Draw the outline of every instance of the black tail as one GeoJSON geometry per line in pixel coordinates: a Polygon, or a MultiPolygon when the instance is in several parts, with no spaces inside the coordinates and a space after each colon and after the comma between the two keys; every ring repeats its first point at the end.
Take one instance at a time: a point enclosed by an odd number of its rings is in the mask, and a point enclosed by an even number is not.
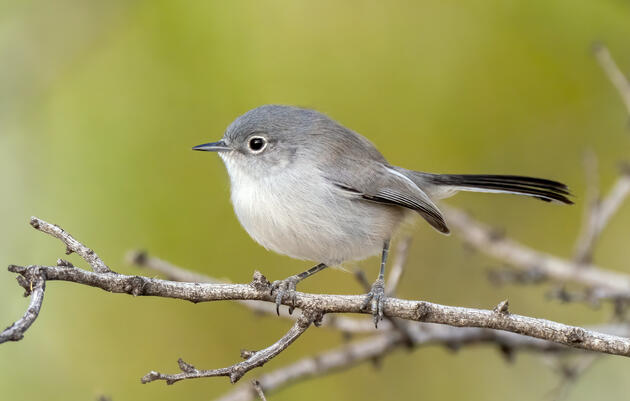
{"type": "Polygon", "coordinates": [[[534,197],[547,202],[556,201],[566,204],[574,204],[567,196],[571,195],[566,185],[559,182],[545,179],[521,176],[503,175],[461,175],[439,174],[425,174],[424,179],[438,186],[450,186],[457,190],[483,192],[491,192],[510,193],[534,197]]]}

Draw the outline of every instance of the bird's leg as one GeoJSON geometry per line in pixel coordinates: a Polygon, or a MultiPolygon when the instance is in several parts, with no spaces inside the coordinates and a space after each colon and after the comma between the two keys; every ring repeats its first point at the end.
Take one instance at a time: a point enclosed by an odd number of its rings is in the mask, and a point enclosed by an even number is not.
{"type": "Polygon", "coordinates": [[[328,267],[325,263],[321,263],[299,274],[291,276],[283,280],[276,280],[271,285],[271,294],[277,291],[276,298],[276,311],[279,316],[279,307],[285,295],[287,295],[292,300],[292,304],[289,307],[289,314],[291,314],[295,308],[296,295],[295,292],[297,283],[328,267]]]}
{"type": "Polygon", "coordinates": [[[385,267],[388,256],[390,240],[386,240],[383,245],[383,249],[382,254],[380,270],[377,280],[373,284],[370,291],[366,296],[361,309],[366,310],[372,301],[372,312],[374,319],[375,327],[378,327],[378,321],[383,319],[383,314],[384,302],[386,298],[384,290],[384,281],[385,267]]]}

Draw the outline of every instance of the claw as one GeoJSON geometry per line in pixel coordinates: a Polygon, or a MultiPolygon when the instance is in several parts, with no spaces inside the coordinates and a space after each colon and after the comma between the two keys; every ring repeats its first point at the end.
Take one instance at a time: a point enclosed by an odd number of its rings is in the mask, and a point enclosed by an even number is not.
{"type": "Polygon", "coordinates": [[[291,304],[288,311],[289,315],[293,315],[292,314],[295,309],[296,299],[296,293],[297,292],[293,291],[290,293],[291,299],[291,304]]]}
{"type": "Polygon", "coordinates": [[[277,293],[275,301],[276,305],[276,311],[278,316],[280,315],[279,310],[280,304],[281,304],[284,293],[283,290],[279,290],[277,293]]]}
{"type": "Polygon", "coordinates": [[[291,276],[283,280],[277,280],[272,283],[270,290],[270,294],[273,295],[274,292],[277,292],[275,300],[276,306],[276,311],[279,317],[279,308],[285,295],[291,300],[291,304],[289,307],[289,314],[292,314],[295,308],[296,300],[296,285],[300,280],[298,276],[291,276]]]}
{"type": "Polygon", "coordinates": [[[383,319],[384,304],[386,297],[384,291],[384,279],[377,279],[372,286],[371,289],[364,300],[361,307],[362,310],[367,310],[371,302],[372,306],[372,312],[374,320],[375,327],[378,328],[378,322],[383,319]]]}

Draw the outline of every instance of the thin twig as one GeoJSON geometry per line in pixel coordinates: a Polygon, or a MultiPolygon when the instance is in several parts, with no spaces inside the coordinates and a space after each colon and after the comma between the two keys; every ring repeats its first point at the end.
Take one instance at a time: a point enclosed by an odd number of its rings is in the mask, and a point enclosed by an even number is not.
{"type": "Polygon", "coordinates": [[[586,181],[586,193],[584,205],[584,212],[582,220],[582,227],[576,243],[574,259],[578,265],[586,264],[591,262],[596,238],[595,229],[597,225],[597,218],[601,199],[600,198],[598,168],[598,162],[596,154],[591,149],[584,154],[584,166],[586,181]]]}
{"type": "Polygon", "coordinates": [[[180,368],[182,372],[177,374],[164,374],[154,371],[150,372],[141,379],[142,383],[147,383],[158,380],[164,380],[169,385],[184,379],[224,376],[229,377],[231,382],[235,383],[245,374],[249,371],[264,364],[282,352],[310,327],[310,326],[317,318],[317,312],[303,312],[288,332],[280,339],[270,346],[262,350],[254,352],[246,360],[225,368],[209,370],[198,370],[193,366],[185,362],[180,358],[178,362],[180,368]]]}
{"type": "Polygon", "coordinates": [[[601,359],[601,355],[597,354],[585,354],[583,355],[579,355],[578,361],[570,362],[562,361],[557,358],[553,358],[551,363],[553,368],[561,375],[561,379],[555,388],[550,393],[553,399],[558,400],[564,400],[573,386],[575,385],[579,378],[583,376],[594,364],[596,362],[601,359]]]}
{"type": "Polygon", "coordinates": [[[601,204],[599,214],[599,224],[597,225],[598,235],[604,227],[609,223],[610,219],[616,212],[627,198],[630,193],[630,171],[626,165],[622,169],[622,174],[601,204]]]}
{"type": "Polygon", "coordinates": [[[595,244],[601,233],[617,210],[618,210],[630,193],[630,173],[624,170],[606,197],[601,201],[595,197],[589,207],[589,212],[585,218],[584,228],[577,242],[575,260],[580,265],[590,263],[595,244]]]}
{"type": "Polygon", "coordinates": [[[66,256],[73,252],[76,253],[84,259],[92,268],[96,273],[112,273],[111,269],[107,266],[95,252],[78,241],[59,226],[49,223],[35,217],[31,217],[30,223],[33,228],[50,235],[62,241],[66,246],[66,256]]]}
{"type": "Polygon", "coordinates": [[[628,113],[630,114],[630,82],[622,72],[612,57],[607,47],[600,43],[593,46],[595,56],[600,65],[620,95],[628,113]]]}
{"type": "Polygon", "coordinates": [[[146,268],[162,274],[166,279],[183,282],[216,283],[226,283],[228,282],[183,268],[162,259],[148,255],[147,251],[134,250],[128,252],[125,259],[129,264],[142,268],[146,268]]]}
{"type": "MultiPolygon", "coordinates": [[[[335,349],[326,351],[303,359],[260,376],[259,381],[267,393],[275,392],[291,384],[304,380],[322,376],[332,372],[349,369],[361,363],[378,359],[390,354],[394,350],[402,348],[404,344],[402,335],[396,331],[388,333],[376,335],[344,345],[335,349]]],[[[414,348],[432,345],[441,345],[454,349],[465,345],[486,344],[496,346],[509,358],[515,351],[525,351],[545,353],[554,353],[570,351],[570,348],[548,342],[514,334],[498,331],[473,328],[457,328],[428,324],[421,324],[412,330],[414,348]]],[[[240,385],[215,401],[249,401],[254,399],[255,395],[247,385],[240,385]]],[[[623,330],[616,330],[619,335],[630,334],[629,328],[623,326],[623,330]]],[[[602,327],[603,330],[613,330],[613,327],[602,327]]]]}
{"type": "MultiPolygon", "coordinates": [[[[327,351],[314,356],[305,358],[286,366],[260,376],[259,381],[268,394],[295,382],[309,378],[319,377],[333,371],[348,369],[360,363],[373,360],[388,353],[398,346],[402,337],[397,331],[389,334],[376,335],[364,340],[353,342],[333,350],[327,351]]],[[[249,386],[240,385],[215,401],[249,401],[255,399],[255,395],[249,386]]]]}
{"type": "Polygon", "coordinates": [[[465,213],[453,208],[447,208],[443,206],[442,209],[447,212],[447,221],[468,244],[487,254],[521,269],[534,271],[547,277],[562,282],[572,282],[597,289],[593,295],[600,299],[610,297],[630,297],[630,276],[620,273],[604,269],[592,264],[587,264],[577,269],[575,262],[537,251],[502,235],[496,235],[496,231],[484,224],[475,220],[465,213]]]}
{"type": "Polygon", "coordinates": [[[412,238],[408,236],[400,240],[396,249],[396,258],[392,264],[388,278],[386,282],[385,295],[390,296],[395,295],[396,290],[404,272],[412,238]]]}
{"type": "Polygon", "coordinates": [[[24,315],[19,319],[0,333],[0,344],[9,341],[18,341],[23,339],[25,333],[34,322],[38,316],[41,309],[44,297],[45,287],[45,280],[41,274],[37,269],[33,269],[26,276],[18,276],[18,281],[25,289],[25,296],[31,295],[29,306],[24,315]]]}
{"type": "Polygon", "coordinates": [[[254,380],[252,383],[252,385],[259,397],[262,401],[267,401],[263,390],[259,381],[258,380],[254,380]]]}

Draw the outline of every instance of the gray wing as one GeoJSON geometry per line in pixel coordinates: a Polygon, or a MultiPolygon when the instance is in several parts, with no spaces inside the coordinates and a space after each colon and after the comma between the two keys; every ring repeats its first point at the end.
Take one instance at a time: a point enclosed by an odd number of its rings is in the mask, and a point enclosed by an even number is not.
{"type": "Polygon", "coordinates": [[[401,173],[379,162],[363,162],[346,169],[338,170],[334,177],[329,177],[333,184],[362,200],[404,207],[416,211],[432,226],[441,233],[448,234],[450,231],[441,212],[428,195],[408,178],[401,173]],[[352,170],[355,174],[349,174],[352,170]]]}

